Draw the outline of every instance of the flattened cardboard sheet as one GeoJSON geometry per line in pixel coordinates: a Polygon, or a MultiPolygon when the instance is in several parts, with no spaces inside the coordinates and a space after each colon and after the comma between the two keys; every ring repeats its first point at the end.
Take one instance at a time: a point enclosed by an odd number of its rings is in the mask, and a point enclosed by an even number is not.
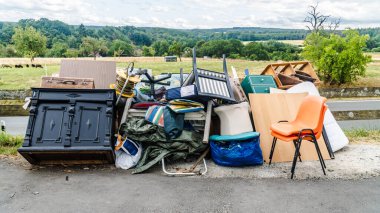
{"type": "Polygon", "coordinates": [[[59,77],[87,78],[94,78],[95,88],[98,89],[109,89],[111,84],[115,83],[116,79],[116,62],[112,61],[104,61],[82,60],[74,60],[68,59],[63,61],[62,59],[60,72],[59,77]]]}

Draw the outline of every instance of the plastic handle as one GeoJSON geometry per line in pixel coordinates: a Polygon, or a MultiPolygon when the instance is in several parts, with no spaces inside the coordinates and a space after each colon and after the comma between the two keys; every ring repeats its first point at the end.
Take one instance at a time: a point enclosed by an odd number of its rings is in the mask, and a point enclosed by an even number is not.
{"type": "Polygon", "coordinates": [[[66,80],[61,82],[64,84],[70,84],[74,85],[77,83],[75,81],[71,80],[66,80]]]}

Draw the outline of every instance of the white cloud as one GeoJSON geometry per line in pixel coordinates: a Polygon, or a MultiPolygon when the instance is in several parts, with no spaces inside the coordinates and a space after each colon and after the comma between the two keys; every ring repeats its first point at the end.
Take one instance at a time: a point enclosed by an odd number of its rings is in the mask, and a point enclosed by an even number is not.
{"type": "MultiPolygon", "coordinates": [[[[315,4],[316,0],[276,0],[272,1],[262,0],[159,0],[152,1],[146,0],[115,0],[111,1],[101,0],[41,0],[37,1],[29,0],[0,0],[0,21],[16,21],[27,18],[42,18],[57,19],[71,24],[104,25],[125,25],[179,28],[213,28],[242,26],[296,28],[305,28],[304,17],[306,16],[309,5],[315,4]]],[[[319,0],[319,7],[322,13],[342,18],[342,27],[380,27],[380,17],[377,11],[380,7],[380,0],[368,0],[364,2],[356,0],[319,0]]]]}

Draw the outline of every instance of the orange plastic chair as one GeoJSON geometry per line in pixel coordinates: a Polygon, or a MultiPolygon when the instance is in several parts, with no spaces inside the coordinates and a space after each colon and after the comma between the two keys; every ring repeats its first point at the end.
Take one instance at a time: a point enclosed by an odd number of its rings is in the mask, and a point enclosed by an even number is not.
{"type": "Polygon", "coordinates": [[[301,156],[299,152],[301,146],[301,142],[305,140],[309,141],[315,144],[315,146],[318,156],[324,175],[326,175],[325,170],[326,166],[319,148],[317,141],[320,137],[322,135],[323,127],[324,116],[327,109],[326,98],[322,97],[309,95],[305,97],[298,111],[296,118],[292,122],[284,121],[280,121],[277,123],[271,125],[271,135],[274,136],[273,140],[270,154],[269,159],[270,159],[269,166],[271,163],[276,144],[278,139],[287,142],[293,141],[295,148],[295,152],[291,172],[291,178],[292,180],[294,175],[297,159],[298,157],[301,162],[301,156]]]}

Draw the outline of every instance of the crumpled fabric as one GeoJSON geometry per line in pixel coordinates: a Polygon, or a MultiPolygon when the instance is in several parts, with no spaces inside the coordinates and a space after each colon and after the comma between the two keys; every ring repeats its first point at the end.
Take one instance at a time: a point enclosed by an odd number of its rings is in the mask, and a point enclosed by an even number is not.
{"type": "Polygon", "coordinates": [[[180,159],[186,159],[190,155],[200,155],[206,149],[208,145],[202,143],[202,135],[196,132],[183,130],[181,135],[175,139],[169,140],[166,137],[164,128],[151,124],[144,119],[132,118],[120,127],[120,133],[137,142],[141,143],[143,147],[143,154],[132,173],[134,174],[143,172],[159,162],[164,158],[170,161],[176,161],[180,159]]]}
{"type": "Polygon", "coordinates": [[[166,106],[163,111],[164,119],[164,129],[168,138],[170,139],[174,139],[180,136],[182,133],[184,126],[184,120],[185,114],[183,113],[177,113],[175,112],[167,106],[166,106]]]}

